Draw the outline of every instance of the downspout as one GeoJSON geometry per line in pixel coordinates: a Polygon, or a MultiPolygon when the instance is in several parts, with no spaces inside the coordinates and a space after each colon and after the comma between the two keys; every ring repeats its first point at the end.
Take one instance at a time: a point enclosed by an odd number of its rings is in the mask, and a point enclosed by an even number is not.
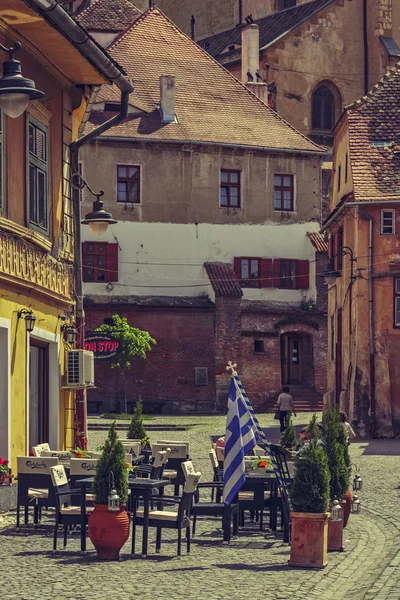
{"type": "Polygon", "coordinates": [[[368,94],[369,88],[369,62],[368,39],[368,29],[367,6],[367,0],[363,0],[363,35],[364,57],[364,95],[368,94]]]}
{"type": "Polygon", "coordinates": [[[368,221],[369,228],[368,235],[368,291],[369,313],[369,337],[370,359],[369,363],[370,369],[370,429],[371,437],[374,437],[376,429],[376,401],[375,378],[375,359],[374,336],[374,331],[375,327],[374,322],[374,299],[373,276],[374,251],[373,244],[373,230],[374,220],[372,216],[361,211],[359,207],[357,207],[357,212],[360,217],[368,221]]]}

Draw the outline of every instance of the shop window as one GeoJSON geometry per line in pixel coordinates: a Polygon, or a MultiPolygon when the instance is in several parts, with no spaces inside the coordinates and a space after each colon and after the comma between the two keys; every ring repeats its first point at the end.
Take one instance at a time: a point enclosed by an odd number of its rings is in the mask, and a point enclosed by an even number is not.
{"type": "Polygon", "coordinates": [[[400,327],[400,278],[395,278],[394,281],[394,327],[400,327]]]}
{"type": "Polygon", "coordinates": [[[199,385],[199,386],[208,384],[208,368],[206,367],[195,367],[195,385],[199,385]]]}
{"type": "Polygon", "coordinates": [[[233,170],[221,169],[220,178],[220,207],[227,207],[240,208],[241,204],[240,175],[242,174],[237,170],[233,170]]]}
{"type": "Polygon", "coordinates": [[[83,282],[113,282],[118,281],[118,243],[113,244],[105,242],[84,242],[82,245],[82,260],[83,282]]]}
{"type": "Polygon", "coordinates": [[[395,235],[395,210],[391,209],[389,210],[381,210],[381,231],[380,231],[382,235],[395,235]]]}
{"type": "Polygon", "coordinates": [[[140,193],[140,166],[118,165],[117,168],[117,202],[129,203],[133,203],[137,204],[141,202],[140,193]]]}
{"type": "Polygon", "coordinates": [[[275,174],[274,179],[274,210],[285,211],[294,211],[294,176],[286,174],[275,174]]]}
{"type": "Polygon", "coordinates": [[[257,353],[264,353],[264,341],[262,340],[254,340],[254,352],[257,353]]]}
{"type": "Polygon", "coordinates": [[[47,140],[48,130],[45,126],[29,115],[28,116],[28,195],[29,209],[28,211],[30,224],[46,231],[48,230],[48,161],[47,140]]]}

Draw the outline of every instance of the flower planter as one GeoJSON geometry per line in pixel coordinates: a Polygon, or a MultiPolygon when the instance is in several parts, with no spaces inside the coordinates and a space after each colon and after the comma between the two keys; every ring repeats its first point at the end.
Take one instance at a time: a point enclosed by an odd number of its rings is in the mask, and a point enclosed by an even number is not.
{"type": "Polygon", "coordinates": [[[351,512],[352,494],[351,490],[347,490],[341,503],[340,504],[342,508],[343,512],[343,528],[347,527],[348,520],[351,512]]]}
{"type": "Polygon", "coordinates": [[[333,520],[329,517],[328,524],[328,552],[335,551],[343,552],[343,520],[333,520]]]}
{"type": "Polygon", "coordinates": [[[97,557],[102,560],[118,560],[120,550],[129,537],[130,525],[130,515],[125,511],[126,505],[121,505],[119,511],[108,511],[108,505],[94,503],[94,511],[89,515],[88,522],[88,533],[89,537],[96,549],[97,557]]]}
{"type": "Polygon", "coordinates": [[[291,512],[292,529],[290,558],[288,564],[293,567],[312,568],[323,568],[327,565],[328,529],[328,521],[329,513],[307,513],[291,512]]]}

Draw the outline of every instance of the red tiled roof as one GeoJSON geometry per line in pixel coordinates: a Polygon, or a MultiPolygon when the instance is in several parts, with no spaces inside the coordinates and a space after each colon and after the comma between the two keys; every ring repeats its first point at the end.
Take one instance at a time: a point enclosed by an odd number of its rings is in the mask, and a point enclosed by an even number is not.
{"type": "Polygon", "coordinates": [[[324,235],[318,232],[308,232],[307,235],[318,252],[327,252],[328,250],[328,244],[326,240],[325,239],[324,235]]]}
{"type": "Polygon", "coordinates": [[[75,17],[81,25],[90,31],[120,32],[124,31],[143,13],[128,0],[94,0],[94,2],[79,14],[75,17]]]}
{"type": "MultiPolygon", "coordinates": [[[[135,89],[129,103],[142,109],[142,114],[136,115],[132,114],[121,124],[108,130],[105,135],[122,137],[156,139],[168,141],[194,141],[263,147],[276,149],[299,150],[318,153],[323,152],[322,148],[297,131],[267,106],[194,42],[177,28],[159,9],[151,9],[145,13],[125,32],[111,44],[108,50],[116,60],[121,61],[128,73],[134,80],[135,89]],[[176,77],[176,109],[177,123],[163,124],[159,112],[159,80],[161,75],[171,75],[176,77]]],[[[103,86],[97,99],[105,101],[115,100],[119,95],[109,86],[103,86]]]]}
{"type": "Polygon", "coordinates": [[[396,67],[390,70],[376,86],[363,98],[346,108],[349,131],[350,159],[354,188],[354,196],[356,201],[387,200],[400,200],[400,62],[396,67]]]}
{"type": "Polygon", "coordinates": [[[213,262],[214,263],[208,262],[203,264],[204,265],[212,286],[217,297],[226,296],[231,296],[242,297],[243,293],[240,285],[235,273],[232,265],[227,263],[213,262]]]}

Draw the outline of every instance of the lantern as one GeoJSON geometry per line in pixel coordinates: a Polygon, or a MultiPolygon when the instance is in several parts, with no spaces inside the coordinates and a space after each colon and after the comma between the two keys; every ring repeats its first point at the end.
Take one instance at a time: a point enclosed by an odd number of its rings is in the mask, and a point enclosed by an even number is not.
{"type": "Polygon", "coordinates": [[[31,333],[33,330],[35,326],[36,318],[32,310],[24,309],[22,309],[18,314],[19,319],[24,317],[26,328],[27,333],[31,333]]]}
{"type": "Polygon", "coordinates": [[[114,475],[112,471],[110,471],[110,478],[112,482],[110,492],[108,498],[108,510],[111,511],[119,511],[120,509],[120,498],[115,488],[114,479],[114,475]]]}
{"type": "Polygon", "coordinates": [[[353,489],[356,491],[361,491],[363,486],[363,482],[360,473],[356,473],[354,478],[353,481],[353,489]]]}
{"type": "Polygon", "coordinates": [[[355,494],[354,493],[353,498],[351,503],[351,507],[352,513],[357,514],[359,514],[361,511],[361,504],[359,499],[357,495],[355,494]]]}
{"type": "Polygon", "coordinates": [[[342,508],[337,499],[334,499],[331,509],[331,520],[334,521],[338,521],[342,520],[342,515],[343,513],[342,508]]]}

